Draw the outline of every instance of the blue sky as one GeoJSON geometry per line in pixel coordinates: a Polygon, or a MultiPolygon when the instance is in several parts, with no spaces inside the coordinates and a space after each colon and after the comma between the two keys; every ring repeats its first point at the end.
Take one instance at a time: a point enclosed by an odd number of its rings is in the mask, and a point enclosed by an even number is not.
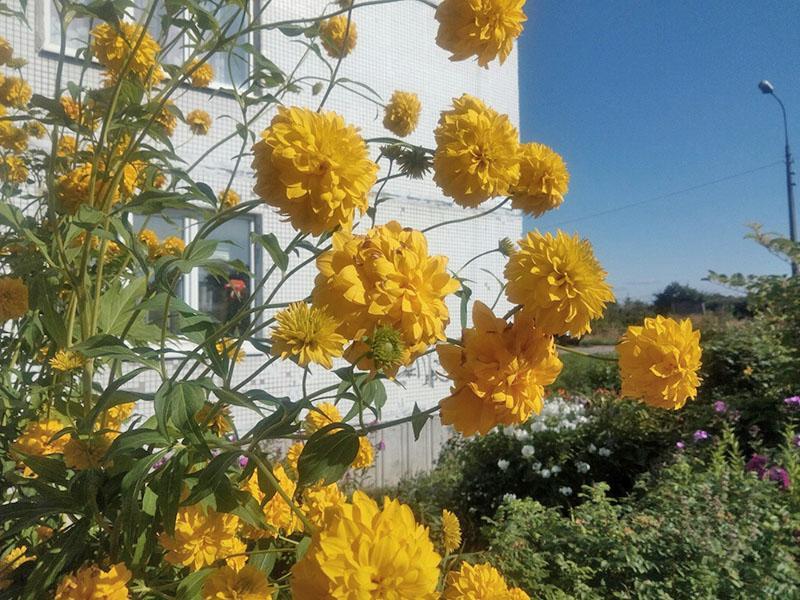
{"type": "Polygon", "coordinates": [[[800,155],[800,2],[709,0],[699,2],[634,0],[575,1],[527,0],[528,23],[520,41],[520,100],[522,140],[546,143],[564,156],[571,173],[570,192],[561,208],[526,224],[546,231],[559,227],[590,239],[619,297],[647,298],[673,280],[705,289],[722,290],[701,280],[708,272],[783,273],[789,267],[744,237],[749,222],[760,222],[768,231],[789,231],[783,165],[778,165],[694,191],[602,216],[583,218],[594,213],[659,196],[783,160],[783,133],[779,105],[756,89],[760,78],[771,80],[788,109],[794,154],[800,155]]]}

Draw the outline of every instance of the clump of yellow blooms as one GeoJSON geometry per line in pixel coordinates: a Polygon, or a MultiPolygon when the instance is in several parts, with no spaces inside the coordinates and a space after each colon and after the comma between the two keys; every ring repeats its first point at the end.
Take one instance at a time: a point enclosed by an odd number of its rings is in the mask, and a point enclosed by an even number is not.
{"type": "Polygon", "coordinates": [[[359,447],[358,452],[351,466],[356,469],[365,469],[370,467],[374,462],[374,449],[369,439],[365,436],[359,436],[359,447]]]}
{"type": "Polygon", "coordinates": [[[194,135],[206,135],[209,131],[212,124],[212,119],[208,112],[200,109],[196,109],[189,112],[186,117],[186,121],[194,135]]]}
{"type": "Polygon", "coordinates": [[[215,405],[209,402],[205,402],[203,406],[195,415],[195,419],[197,423],[208,428],[217,435],[222,436],[234,430],[231,424],[230,410],[228,406],[222,405],[215,405]]]}
{"type": "Polygon", "coordinates": [[[400,91],[395,91],[392,95],[389,102],[384,109],[384,115],[383,124],[386,129],[398,136],[405,137],[411,134],[417,127],[422,107],[419,99],[417,95],[413,93],[400,91]]]}
{"type": "Polygon", "coordinates": [[[318,235],[339,227],[350,229],[356,211],[363,215],[368,206],[368,193],[375,182],[378,166],[370,159],[367,147],[357,128],[346,125],[342,117],[332,112],[318,113],[310,109],[281,107],[269,126],[262,134],[262,138],[253,148],[255,155],[252,166],[256,172],[257,181],[254,190],[266,203],[278,209],[298,231],[318,235]]]}
{"type": "Polygon", "coordinates": [[[84,566],[77,571],[62,578],[56,590],[54,600],[127,600],[129,596],[127,584],[133,576],[124,563],[120,562],[111,566],[106,570],[95,564],[84,566]]]}
{"type": "Polygon", "coordinates": [[[0,181],[6,181],[12,183],[23,183],[28,179],[29,171],[25,162],[21,157],[12,154],[8,154],[4,156],[0,156],[0,181]]]}
{"type": "Polygon", "coordinates": [[[27,286],[21,279],[16,277],[2,276],[0,279],[0,325],[9,320],[22,318],[27,312],[29,307],[29,291],[27,286]]]}
{"type": "Polygon", "coordinates": [[[218,512],[212,508],[196,504],[179,508],[176,518],[174,536],[163,532],[158,536],[158,542],[167,552],[164,559],[170,564],[188,566],[195,570],[211,565],[227,557],[226,563],[233,568],[241,568],[247,559],[242,554],[247,547],[237,536],[241,524],[235,515],[218,512]]]}
{"type": "Polygon", "coordinates": [[[510,302],[522,305],[524,311],[531,315],[540,330],[548,334],[580,336],[591,331],[591,320],[602,317],[606,304],[615,300],[612,290],[605,280],[606,274],[595,257],[591,244],[575,235],[571,236],[558,229],[557,234],[532,232],[519,242],[519,249],[509,259],[505,271],[507,282],[506,295],[510,302]]]}
{"type": "Polygon", "coordinates": [[[174,111],[174,102],[167,100],[154,121],[163,128],[167,136],[171,137],[173,134],[177,125],[177,117],[174,111]]]}
{"type": "Polygon", "coordinates": [[[0,559],[0,591],[9,587],[12,582],[11,578],[14,570],[23,564],[34,560],[34,557],[27,555],[27,547],[23,545],[11,549],[7,554],[0,559]]]}
{"type": "Polygon", "coordinates": [[[688,399],[695,399],[700,381],[698,373],[701,366],[700,332],[693,329],[689,318],[680,322],[660,315],[653,318],[645,318],[642,326],[629,326],[617,346],[622,385],[621,395],[641,400],[650,406],[676,410],[682,408],[688,399]]]}
{"type": "Polygon", "coordinates": [[[350,54],[355,48],[357,39],[357,33],[355,24],[351,19],[348,24],[348,17],[345,15],[337,15],[323,21],[320,25],[320,36],[323,47],[328,55],[332,58],[336,59],[343,58],[350,54]]]}
{"type": "Polygon", "coordinates": [[[328,485],[318,485],[307,488],[303,491],[301,508],[311,523],[319,527],[323,527],[325,522],[326,511],[334,507],[342,507],[346,502],[346,498],[336,482],[328,485]]]}
{"type": "Polygon", "coordinates": [[[480,564],[472,565],[463,561],[459,570],[448,573],[442,600],[530,600],[528,595],[518,588],[509,588],[501,574],[493,567],[487,564],[480,564]]]}
{"type": "Polygon", "coordinates": [[[300,442],[296,442],[290,446],[286,452],[285,461],[286,466],[291,470],[297,472],[299,458],[302,452],[304,447],[304,443],[300,442]]]}
{"type": "MultiPolygon", "coordinates": [[[[276,493],[264,504],[265,494],[259,489],[257,473],[253,473],[246,483],[245,488],[262,506],[262,510],[269,529],[257,529],[248,525],[244,527],[244,536],[251,539],[257,539],[274,537],[279,533],[288,535],[300,529],[300,523],[297,516],[292,508],[279,493],[276,493]]],[[[272,472],[282,490],[290,497],[295,493],[296,483],[290,479],[281,465],[276,465],[272,472]]]]}
{"type": "Polygon", "coordinates": [[[236,206],[240,203],[241,199],[239,195],[235,190],[231,189],[223,190],[219,195],[219,199],[220,205],[224,208],[232,208],[236,206]]]}
{"type": "Polygon", "coordinates": [[[68,440],[63,436],[53,439],[65,426],[62,422],[56,419],[49,419],[38,421],[32,421],[28,423],[23,431],[14,442],[11,447],[11,452],[20,455],[26,455],[42,457],[54,454],[61,454],[68,440]]]}
{"type": "Polygon", "coordinates": [[[473,96],[465,94],[453,100],[453,109],[442,112],[435,133],[436,149],[433,160],[434,180],[446,196],[452,197],[457,204],[466,207],[475,207],[490,198],[509,194],[520,178],[519,151],[519,138],[517,132],[506,115],[501,115],[473,96]]]}
{"type": "Polygon", "coordinates": [[[191,70],[191,85],[194,87],[206,87],[214,80],[214,70],[211,64],[205,62],[197,66],[198,60],[194,59],[186,66],[187,72],[191,70]]]}
{"type": "Polygon", "coordinates": [[[350,360],[369,365],[366,355],[370,349],[362,339],[371,335],[378,326],[387,325],[399,331],[406,346],[402,364],[408,364],[432,344],[445,339],[445,328],[450,318],[444,298],[459,289],[459,283],[446,272],[447,258],[443,256],[429,256],[426,237],[420,232],[391,221],[385,225],[373,228],[364,235],[356,235],[346,232],[336,232],[332,238],[332,248],[319,256],[316,260],[318,271],[312,296],[315,305],[325,306],[332,315],[341,321],[339,332],[346,338],[355,342],[344,355],[350,360]]]}
{"type": "Polygon", "coordinates": [[[37,121],[30,121],[23,124],[23,129],[27,134],[36,139],[42,139],[47,134],[47,130],[41,122],[37,121]]]}
{"type": "Polygon", "coordinates": [[[13,57],[13,48],[9,41],[5,37],[0,37],[0,65],[4,65],[11,61],[13,57]]]}
{"type": "Polygon", "coordinates": [[[58,139],[57,154],[58,158],[64,158],[71,159],[77,151],[77,139],[71,135],[63,135],[58,139]]]}
{"type": "Polygon", "coordinates": [[[155,260],[158,256],[160,243],[157,235],[153,230],[147,229],[142,229],[136,238],[148,249],[148,258],[151,260],[155,260]]]}
{"type": "Polygon", "coordinates": [[[94,116],[89,106],[82,104],[70,96],[61,96],[60,103],[67,117],[72,121],[86,127],[94,129],[97,120],[94,116]]]}
{"type": "Polygon", "coordinates": [[[120,21],[117,28],[108,23],[102,23],[94,27],[90,34],[92,55],[107,69],[106,78],[109,83],[117,81],[131,53],[134,53],[128,65],[128,70],[142,83],[149,86],[157,83],[163,79],[163,71],[157,61],[157,56],[160,51],[160,46],[140,24],[127,21],[120,21]]]}
{"type": "Polygon", "coordinates": [[[215,569],[205,580],[203,584],[203,600],[264,600],[271,597],[278,590],[269,583],[267,577],[261,570],[249,565],[246,565],[239,570],[226,566],[215,569]]]}
{"type": "Polygon", "coordinates": [[[315,405],[313,409],[309,410],[304,421],[304,429],[306,433],[310,435],[322,428],[333,423],[338,423],[343,421],[341,414],[333,403],[323,402],[315,405]]]}
{"type": "Polygon", "coordinates": [[[23,78],[16,76],[5,77],[0,86],[0,104],[6,106],[20,109],[26,107],[32,96],[32,90],[29,84],[23,78]]]}
{"type": "Polygon", "coordinates": [[[347,340],[338,333],[339,322],[324,309],[297,301],[275,315],[277,325],[272,332],[272,353],[283,358],[296,357],[298,364],[304,367],[313,362],[327,369],[332,368],[332,359],[343,355],[343,347],[347,340]]]}
{"type": "Polygon", "coordinates": [[[488,68],[488,63],[497,58],[502,65],[513,48],[514,42],[522,32],[523,24],[527,19],[523,11],[526,0],[443,0],[437,8],[435,18],[440,23],[436,41],[439,46],[452,53],[450,60],[459,61],[475,56],[480,66],[488,68]]]}
{"type": "Polygon", "coordinates": [[[79,369],[84,366],[84,359],[79,353],[71,350],[59,349],[49,362],[51,368],[57,371],[66,372],[79,369]]]}
{"type": "Polygon", "coordinates": [[[291,590],[294,600],[318,600],[340,598],[412,598],[416,600],[432,600],[438,597],[436,590],[439,574],[440,557],[435,551],[427,528],[416,523],[411,509],[395,500],[384,499],[383,507],[360,491],[355,491],[351,503],[345,503],[326,512],[324,525],[313,535],[312,542],[306,553],[292,569],[291,590]]]}
{"type": "Polygon", "coordinates": [[[28,133],[22,128],[15,127],[11,121],[0,120],[0,147],[5,148],[13,152],[20,153],[25,151],[28,146],[28,133]]]}
{"type": "Polygon", "coordinates": [[[445,508],[442,512],[442,544],[446,553],[451,553],[459,548],[462,540],[462,536],[460,523],[456,515],[445,508]]]}
{"type": "Polygon", "coordinates": [[[63,451],[65,465],[76,470],[95,469],[100,468],[104,463],[104,458],[115,436],[108,434],[92,434],[88,438],[84,439],[78,437],[72,436],[66,444],[63,451]]]}
{"type": "Polygon", "coordinates": [[[564,197],[568,190],[569,178],[569,173],[561,156],[546,145],[535,143],[528,143],[521,146],[520,157],[520,177],[518,182],[512,190],[512,207],[523,211],[534,216],[541,216],[544,212],[557,208],[562,204],[564,197]]]}
{"type": "Polygon", "coordinates": [[[528,315],[517,315],[513,323],[495,317],[490,309],[481,302],[475,302],[473,309],[473,327],[464,329],[462,336],[462,345],[446,344],[436,347],[442,366],[453,381],[450,395],[441,401],[441,417],[444,424],[452,425],[464,435],[485,434],[498,424],[511,425],[525,422],[532,413],[539,413],[543,407],[544,388],[555,380],[563,366],[557,355],[552,336],[543,332],[528,315]]]}
{"type": "Polygon", "coordinates": [[[178,257],[182,256],[186,246],[184,240],[176,236],[169,236],[161,243],[157,251],[158,256],[169,256],[178,257]]]}

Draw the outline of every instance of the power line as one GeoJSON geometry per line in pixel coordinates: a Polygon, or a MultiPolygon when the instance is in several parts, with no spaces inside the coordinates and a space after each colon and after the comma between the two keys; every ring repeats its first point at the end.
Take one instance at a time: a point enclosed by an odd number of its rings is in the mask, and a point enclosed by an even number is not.
{"type": "Polygon", "coordinates": [[[669,193],[605,210],[560,222],[552,226],[556,227],[584,220],[617,212],[649,203],[659,201],[690,192],[744,176],[779,165],[784,164],[784,161],[780,160],[758,167],[699,184],[669,193]]]}

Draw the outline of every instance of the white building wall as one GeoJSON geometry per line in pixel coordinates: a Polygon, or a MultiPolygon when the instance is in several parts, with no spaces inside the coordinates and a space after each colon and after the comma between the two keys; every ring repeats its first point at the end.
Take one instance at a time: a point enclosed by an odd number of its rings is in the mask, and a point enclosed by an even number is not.
{"type": "MultiPolygon", "coordinates": [[[[435,45],[437,25],[431,8],[410,0],[393,4],[369,6],[353,11],[359,39],[355,51],[343,61],[338,75],[367,84],[387,101],[394,89],[418,93],[423,107],[418,129],[407,141],[434,148],[433,132],[441,111],[448,108],[453,97],[469,92],[519,123],[517,53],[513,52],[504,65],[481,70],[474,62],[451,63],[446,52],[435,45]]],[[[179,124],[172,141],[187,164],[203,158],[194,176],[217,190],[225,189],[242,140],[237,137],[206,156],[208,149],[232,130],[232,122],[219,117],[240,114],[234,99],[225,92],[182,88],[174,100],[184,113],[199,107],[209,112],[215,120],[208,136],[194,138],[186,125],[179,124]]],[[[31,0],[26,11],[31,28],[10,18],[0,18],[0,33],[10,40],[18,55],[30,61],[22,71],[36,93],[52,97],[57,65],[57,40],[50,40],[50,0],[31,0]]],[[[501,237],[520,238],[523,220],[518,212],[502,209],[486,217],[434,230],[428,237],[431,253],[447,255],[454,270],[478,253],[495,247],[501,237]]],[[[383,192],[394,197],[378,209],[377,224],[395,219],[406,226],[420,228],[445,220],[468,216],[472,212],[455,205],[427,180],[398,179],[390,181],[383,192]]],[[[423,409],[435,404],[448,393],[449,385],[439,374],[436,354],[425,357],[398,375],[399,385],[387,383],[388,398],[382,418],[390,419],[409,414],[415,402],[423,409]]],[[[382,126],[382,109],[372,102],[337,87],[325,106],[342,114],[348,122],[359,125],[365,138],[390,136],[382,126]]],[[[418,463],[429,459],[410,456],[409,444],[403,442],[403,450],[391,448],[410,435],[409,427],[395,434],[387,432],[381,436],[393,437],[374,477],[381,483],[389,483],[401,472],[420,469],[418,463]]],[[[252,381],[251,385],[277,396],[298,398],[302,370],[291,362],[278,362],[252,381]]],[[[491,304],[500,287],[483,269],[500,276],[505,259],[497,252],[470,265],[461,275],[472,281],[473,297],[491,304]]],[[[265,30],[258,41],[265,55],[285,71],[290,72],[305,49],[276,30],[265,30]]],[[[318,0],[274,0],[267,6],[262,22],[269,23],[322,13],[328,4],[318,0]]],[[[285,286],[275,301],[294,301],[308,295],[316,271],[312,263],[285,286]]],[[[263,232],[274,232],[284,245],[294,236],[294,231],[267,206],[260,210],[263,232]]],[[[246,200],[255,199],[249,156],[245,158],[232,186],[246,200]]],[[[253,351],[237,369],[235,383],[262,365],[266,357],[253,351]]],[[[430,438],[418,452],[432,460],[445,434],[428,431],[430,438]]],[[[450,337],[460,336],[459,299],[450,298],[451,323],[447,332],[450,337]]],[[[302,64],[301,74],[326,76],[328,71],[315,55],[302,64]]],[[[284,102],[316,107],[322,97],[305,92],[287,96],[284,102]]],[[[247,430],[258,416],[234,408],[237,428],[247,430]]],[[[81,70],[77,60],[66,62],[63,81],[77,81],[81,70]]],[[[88,70],[82,87],[101,86],[100,69],[95,67],[88,70]]],[[[157,384],[156,376],[139,378],[133,385],[150,392],[157,384]]],[[[320,373],[311,378],[310,385],[325,385],[336,380],[334,374],[320,373]]],[[[270,111],[254,128],[257,132],[266,127],[274,111],[270,111]]],[[[507,308],[504,298],[500,300],[499,311],[507,308]]]]}

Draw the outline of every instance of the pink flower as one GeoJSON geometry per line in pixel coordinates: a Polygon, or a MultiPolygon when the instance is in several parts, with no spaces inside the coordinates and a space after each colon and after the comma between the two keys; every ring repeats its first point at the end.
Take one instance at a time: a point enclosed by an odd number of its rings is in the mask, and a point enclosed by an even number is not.
{"type": "Polygon", "coordinates": [[[752,472],[756,472],[759,478],[762,479],[766,472],[766,467],[769,459],[766,456],[758,454],[753,454],[752,456],[745,466],[746,471],[752,472]]]}
{"type": "Polygon", "coordinates": [[[693,434],[693,438],[694,442],[699,442],[703,441],[708,440],[710,436],[709,435],[705,430],[696,430],[693,434]]]}
{"type": "Polygon", "coordinates": [[[727,412],[728,407],[726,403],[725,402],[720,400],[713,403],[713,408],[715,412],[719,414],[723,414],[727,412]]]}

